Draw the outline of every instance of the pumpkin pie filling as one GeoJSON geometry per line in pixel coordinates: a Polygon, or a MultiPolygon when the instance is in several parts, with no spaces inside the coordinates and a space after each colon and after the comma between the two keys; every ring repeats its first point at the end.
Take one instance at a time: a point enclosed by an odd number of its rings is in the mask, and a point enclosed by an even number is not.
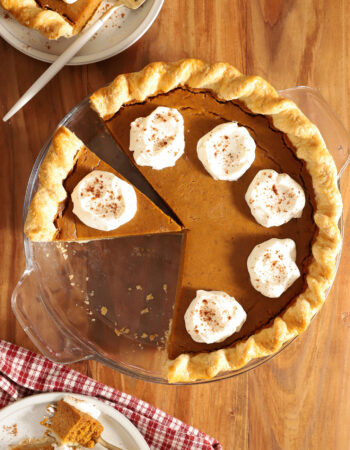
{"type": "Polygon", "coordinates": [[[177,88],[167,93],[148,98],[145,102],[124,105],[106,125],[120,146],[134,163],[133,156],[129,149],[130,124],[137,118],[147,116],[159,105],[178,109],[184,118],[186,147],[185,153],[177,162],[175,166],[161,170],[154,170],[150,167],[136,166],[158,193],[167,203],[186,228],[186,242],[183,254],[183,264],[168,343],[169,358],[173,359],[182,353],[210,351],[229,346],[239,340],[245,339],[261,328],[267,325],[289,305],[306,287],[305,279],[311,255],[311,246],[317,232],[317,227],[313,219],[315,201],[311,178],[304,162],[296,157],[294,149],[284,134],[273,127],[270,119],[265,116],[253,114],[239,101],[220,102],[211,91],[177,88]],[[196,146],[199,139],[216,126],[227,121],[235,121],[247,128],[256,142],[256,158],[249,170],[236,182],[215,181],[205,170],[197,156],[196,146]],[[247,189],[257,172],[262,169],[271,169],[288,174],[303,187],[306,195],[306,204],[301,217],[278,227],[265,228],[255,221],[244,198],[247,189]],[[194,342],[185,329],[184,314],[197,289],[224,291],[236,298],[246,311],[248,318],[241,330],[221,343],[208,344],[194,342]],[[297,250],[297,263],[302,276],[277,299],[270,299],[257,292],[251,285],[246,265],[248,257],[254,246],[272,237],[281,239],[290,238],[295,241],[297,250]]]}

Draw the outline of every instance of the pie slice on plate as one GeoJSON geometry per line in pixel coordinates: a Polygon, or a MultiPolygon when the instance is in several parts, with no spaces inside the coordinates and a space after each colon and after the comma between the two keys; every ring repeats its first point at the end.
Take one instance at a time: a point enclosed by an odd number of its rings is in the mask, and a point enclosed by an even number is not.
{"type": "MultiPolygon", "coordinates": [[[[91,96],[91,107],[98,112],[120,147],[179,218],[187,230],[180,277],[168,343],[168,379],[172,382],[213,378],[220,372],[239,369],[255,358],[274,354],[289,340],[304,331],[325,300],[325,294],[335,276],[336,260],[341,241],[338,225],[342,204],[337,185],[337,174],[334,162],[317,128],[309,121],[292,101],[283,98],[261,77],[245,76],[229,64],[219,63],[210,65],[198,60],[189,59],[173,63],[153,63],[140,72],[118,76],[110,85],[99,90],[91,96]],[[184,154],[176,160],[175,165],[158,170],[136,162],[135,142],[130,143],[130,128],[146,123],[158,107],[175,109],[183,116],[186,146],[184,154]],[[214,179],[202,163],[197,148],[200,140],[219,126],[234,122],[244,128],[256,144],[255,159],[237,181],[226,181],[214,179]],[[260,170],[267,173],[284,174],[296,182],[305,195],[305,205],[299,213],[282,225],[266,227],[256,221],[245,198],[248,188],[260,170]],[[186,328],[185,313],[198,292],[221,291],[235,298],[245,310],[247,318],[242,327],[223,340],[207,343],[193,339],[186,328]],[[282,294],[273,299],[256,289],[261,280],[252,278],[247,267],[247,259],[257,245],[277,240],[289,243],[294,240],[294,266],[280,266],[277,260],[273,264],[284,269],[283,277],[290,277],[289,269],[298,272],[296,281],[289,283],[282,294]]],[[[290,199],[277,197],[284,203],[283,211],[275,204],[278,211],[289,217],[290,199]]],[[[197,313],[213,318],[213,311],[199,309],[197,313]]],[[[270,193],[272,201],[280,188],[273,185],[270,193]]],[[[266,269],[262,276],[270,275],[266,269]]]]}
{"type": "Polygon", "coordinates": [[[70,37],[75,34],[79,33],[82,29],[92,17],[103,0],[77,0],[73,3],[67,3],[62,0],[0,0],[0,4],[3,8],[11,13],[17,21],[30,28],[35,29],[49,39],[57,39],[60,37],[70,37]]]}
{"type": "Polygon", "coordinates": [[[131,220],[115,229],[108,231],[92,228],[81,221],[73,212],[73,205],[71,194],[80,181],[95,171],[112,173],[120,179],[126,181],[124,177],[85,146],[79,138],[65,127],[60,127],[53,136],[52,143],[39,169],[39,187],[31,202],[25,224],[25,233],[31,241],[87,241],[95,239],[104,239],[125,236],[130,236],[178,232],[183,228],[170,217],[164,213],[149,199],[134,187],[137,203],[137,212],[131,220]]]}

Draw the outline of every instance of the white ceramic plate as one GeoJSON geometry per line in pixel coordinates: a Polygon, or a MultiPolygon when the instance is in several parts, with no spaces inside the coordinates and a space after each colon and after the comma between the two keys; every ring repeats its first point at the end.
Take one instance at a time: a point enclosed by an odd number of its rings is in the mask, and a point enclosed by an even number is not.
{"type": "MultiPolygon", "coordinates": [[[[9,445],[18,444],[23,438],[37,437],[42,436],[45,429],[39,424],[45,414],[47,405],[60,399],[66,393],[43,393],[45,394],[34,395],[18,401],[6,407],[0,411],[0,450],[7,450],[9,445]]],[[[135,426],[123,415],[110,406],[96,399],[77,394],[73,394],[75,397],[92,401],[101,412],[99,419],[104,428],[102,436],[106,441],[123,449],[128,450],[149,450],[149,446],[135,426]]],[[[98,450],[103,449],[102,445],[97,444],[94,449],[98,450]]]]}
{"type": "MultiPolygon", "coordinates": [[[[109,58],[125,50],[138,40],[149,28],[156,18],[162,6],[164,0],[147,0],[137,11],[132,11],[124,7],[119,8],[109,20],[107,24],[85,45],[71,61],[69,65],[79,65],[92,63],[109,58]]],[[[20,24],[5,11],[0,8],[0,36],[12,46],[29,56],[43,61],[52,63],[73,41],[74,37],[69,39],[61,38],[56,41],[48,40],[38,32],[28,28],[20,24]]],[[[95,20],[108,5],[112,3],[112,0],[105,0],[92,19],[95,20]]]]}

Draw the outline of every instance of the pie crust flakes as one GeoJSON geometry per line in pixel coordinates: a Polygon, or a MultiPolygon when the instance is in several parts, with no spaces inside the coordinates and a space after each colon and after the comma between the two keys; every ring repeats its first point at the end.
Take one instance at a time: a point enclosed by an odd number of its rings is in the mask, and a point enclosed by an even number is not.
{"type": "Polygon", "coordinates": [[[288,341],[304,331],[325,300],[326,291],[330,286],[335,275],[336,265],[336,258],[340,248],[341,240],[338,224],[342,208],[341,198],[337,184],[337,172],[336,167],[317,127],[311,123],[293,102],[280,96],[273,87],[260,77],[243,75],[231,65],[223,63],[208,64],[197,59],[188,59],[173,63],[153,63],[147,66],[140,72],[120,75],[109,85],[96,91],[91,97],[91,105],[104,121],[111,119],[124,105],[143,102],[149,97],[168,92],[179,87],[187,87],[193,89],[209,90],[221,101],[240,100],[251,113],[269,117],[274,127],[285,134],[295,149],[297,157],[306,163],[306,167],[312,179],[316,205],[313,219],[318,228],[318,232],[312,244],[312,258],[307,270],[305,290],[279,315],[263,328],[257,331],[247,339],[236,342],[232,346],[218,350],[196,354],[183,354],[167,362],[168,378],[170,382],[188,382],[200,379],[210,379],[222,372],[236,370],[248,364],[252,359],[267,356],[276,352],[288,341]]]}

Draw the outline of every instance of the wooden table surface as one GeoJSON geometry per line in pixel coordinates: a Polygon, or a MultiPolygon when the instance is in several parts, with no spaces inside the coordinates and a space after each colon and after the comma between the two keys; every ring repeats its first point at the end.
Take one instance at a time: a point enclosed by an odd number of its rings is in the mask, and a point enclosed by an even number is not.
{"type": "MultiPolygon", "coordinates": [[[[11,294],[24,268],[24,255],[22,241],[22,207],[27,181],[34,161],[41,147],[58,122],[76,103],[119,73],[138,70],[151,61],[198,57],[210,61],[227,61],[245,73],[261,75],[279,89],[300,85],[316,86],[349,129],[350,49],[350,2],[346,0],[198,0],[166,0],[158,19],[142,39],[122,54],[100,63],[81,67],[67,67],[8,123],[0,125],[1,160],[0,193],[1,212],[0,217],[0,337],[28,348],[36,350],[14,318],[10,305],[11,294]]],[[[253,371],[226,381],[191,387],[161,386],[140,381],[120,374],[93,361],[74,364],[74,368],[102,382],[137,396],[216,437],[226,449],[350,449],[350,314],[349,275],[350,267],[350,235],[346,235],[339,274],[325,305],[306,332],[276,358],[253,371]]],[[[48,65],[23,55],[0,39],[0,112],[2,117],[19,97],[43,71],[48,65]]],[[[343,183],[344,215],[349,220],[350,191],[347,183],[343,183]]]]}

